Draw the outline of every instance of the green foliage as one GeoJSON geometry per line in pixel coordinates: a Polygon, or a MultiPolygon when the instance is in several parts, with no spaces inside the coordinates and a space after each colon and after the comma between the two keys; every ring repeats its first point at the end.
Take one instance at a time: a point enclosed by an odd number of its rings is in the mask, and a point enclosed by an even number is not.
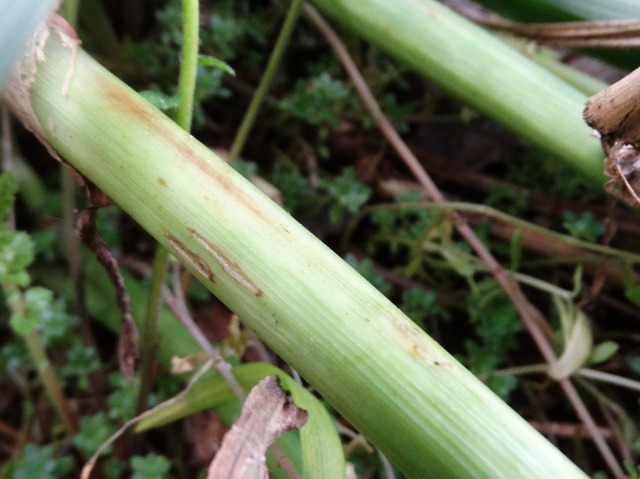
{"type": "MultiPolygon", "coordinates": [[[[99,447],[118,429],[110,419],[107,413],[103,412],[95,413],[97,414],[85,416],[80,419],[80,431],[73,440],[73,444],[87,456],[89,456],[96,452],[99,447]]],[[[105,453],[109,453],[110,447],[105,450],[105,453]]]]}
{"type": "Polygon", "coordinates": [[[113,389],[107,398],[107,402],[109,406],[109,417],[114,420],[119,421],[127,420],[134,416],[138,387],[137,383],[132,383],[128,381],[118,373],[114,373],[109,376],[109,382],[113,389]]]}
{"type": "Polygon", "coordinates": [[[345,212],[355,213],[364,205],[371,195],[371,190],[357,180],[355,170],[350,167],[345,170],[342,174],[331,179],[320,179],[320,186],[325,189],[328,195],[334,202],[329,211],[329,220],[334,224],[339,223],[345,212]]]}
{"type": "Polygon", "coordinates": [[[131,465],[133,473],[131,477],[133,479],[168,479],[171,477],[167,474],[171,468],[171,463],[165,457],[154,454],[150,454],[145,456],[134,456],[131,460],[131,465]]]}
{"type": "Polygon", "coordinates": [[[328,73],[323,73],[318,76],[307,80],[299,80],[296,84],[294,93],[280,102],[281,109],[314,126],[334,126],[339,124],[340,114],[344,105],[344,100],[351,95],[350,89],[345,86],[344,82],[334,79],[328,73]]]}
{"type": "Polygon", "coordinates": [[[600,364],[610,359],[618,352],[619,348],[619,344],[615,342],[611,341],[605,341],[593,347],[593,348],[590,356],[588,360],[588,364],[595,365],[600,364]]]}
{"type": "Polygon", "coordinates": [[[15,196],[18,190],[18,186],[13,176],[7,173],[2,173],[0,176],[0,218],[4,220],[13,205],[15,196]]]}
{"type": "Polygon", "coordinates": [[[28,235],[24,233],[12,231],[0,231],[0,283],[25,287],[30,283],[30,277],[26,270],[34,258],[34,250],[33,243],[28,235]]]}
{"type": "Polygon", "coordinates": [[[477,375],[497,394],[506,399],[509,393],[517,384],[516,380],[509,376],[498,376],[494,374],[497,368],[504,361],[505,355],[517,345],[516,336],[521,329],[521,324],[518,318],[518,314],[513,305],[492,278],[482,281],[476,285],[476,289],[468,298],[468,303],[469,318],[478,338],[477,340],[470,339],[464,342],[468,354],[462,361],[477,375]]]}
{"type": "Polygon", "coordinates": [[[10,319],[10,323],[13,329],[19,334],[26,335],[36,330],[41,324],[43,318],[50,315],[51,305],[53,298],[53,294],[51,291],[41,287],[33,287],[26,290],[24,294],[16,291],[8,298],[8,303],[16,305],[10,319]]]}
{"type": "Polygon", "coordinates": [[[426,319],[431,318],[448,318],[447,310],[438,304],[436,293],[430,290],[425,290],[418,287],[413,287],[403,290],[401,297],[401,308],[403,312],[418,324],[424,327],[426,319]]]}
{"type": "Polygon", "coordinates": [[[248,179],[257,174],[258,166],[255,162],[242,160],[241,159],[237,159],[232,162],[233,168],[244,177],[248,179]]]}
{"type": "Polygon", "coordinates": [[[573,236],[577,238],[589,241],[594,242],[604,233],[604,225],[599,221],[595,219],[591,211],[586,211],[578,215],[570,211],[565,211],[563,214],[563,225],[568,232],[573,236]]]}
{"type": "Polygon", "coordinates": [[[294,165],[281,158],[275,165],[272,174],[272,181],[278,187],[282,194],[284,205],[289,211],[294,212],[301,210],[309,211],[317,211],[319,203],[322,203],[318,195],[310,185],[308,179],[304,177],[294,165]]]}
{"type": "Polygon", "coordinates": [[[516,188],[494,182],[492,183],[489,195],[485,201],[486,204],[516,216],[520,215],[528,207],[529,197],[529,191],[522,188],[516,188]]]}
{"type": "Polygon", "coordinates": [[[100,367],[100,363],[93,348],[86,347],[79,343],[75,343],[66,354],[67,363],[60,370],[61,374],[66,377],[83,376],[96,370],[100,367]]]}
{"type": "Polygon", "coordinates": [[[57,457],[54,445],[40,446],[33,444],[27,444],[21,456],[13,461],[7,466],[7,470],[11,471],[11,479],[32,479],[36,478],[59,479],[66,479],[70,474],[74,465],[74,461],[72,457],[68,456],[57,457]]]}

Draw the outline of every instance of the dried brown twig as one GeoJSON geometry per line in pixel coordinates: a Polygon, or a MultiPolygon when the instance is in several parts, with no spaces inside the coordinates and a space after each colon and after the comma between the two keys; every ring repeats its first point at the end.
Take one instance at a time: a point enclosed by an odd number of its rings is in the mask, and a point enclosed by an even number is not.
{"type": "MultiPolygon", "coordinates": [[[[429,198],[436,203],[447,201],[446,199],[380,108],[347,50],[333,29],[311,5],[305,4],[303,8],[304,14],[321,33],[334,51],[349,76],[366,108],[372,116],[381,132],[420,184],[429,198]]],[[[507,273],[460,215],[454,212],[448,212],[450,220],[460,234],[484,262],[506,294],[517,309],[527,330],[533,339],[547,364],[554,364],[557,360],[556,356],[542,331],[540,325],[547,323],[543,316],[527,299],[516,281],[507,273]]],[[[621,478],[625,476],[621,467],[571,381],[566,378],[557,380],[561,388],[582,422],[589,431],[593,440],[601,455],[616,478],[621,478]]]]}
{"type": "Polygon", "coordinates": [[[640,22],[632,20],[584,21],[541,23],[523,23],[510,21],[472,2],[465,0],[445,0],[445,4],[475,22],[489,28],[514,34],[548,45],[562,47],[634,48],[640,46],[640,22]]]}

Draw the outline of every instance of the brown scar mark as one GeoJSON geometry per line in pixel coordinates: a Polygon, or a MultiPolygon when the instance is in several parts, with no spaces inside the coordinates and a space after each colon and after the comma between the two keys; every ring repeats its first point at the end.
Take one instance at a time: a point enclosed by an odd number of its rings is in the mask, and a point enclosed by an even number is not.
{"type": "Polygon", "coordinates": [[[166,187],[167,185],[167,183],[165,179],[161,177],[158,177],[157,180],[159,184],[166,187]]]}
{"type": "Polygon", "coordinates": [[[452,364],[448,362],[440,361],[434,361],[433,364],[433,366],[440,368],[449,369],[452,367],[452,364]]]}
{"type": "Polygon", "coordinates": [[[68,96],[71,82],[75,72],[75,65],[78,51],[81,45],[81,42],[75,31],[67,21],[61,16],[57,14],[53,14],[49,18],[47,23],[49,28],[57,33],[60,37],[65,47],[71,48],[72,52],[71,63],[64,79],[62,93],[64,97],[68,96]]]}
{"type": "Polygon", "coordinates": [[[215,276],[208,264],[199,256],[184,246],[180,241],[167,231],[165,231],[164,235],[174,249],[176,254],[183,260],[190,265],[203,276],[207,278],[211,283],[215,283],[215,276]]]}
{"type": "Polygon", "coordinates": [[[236,262],[229,258],[227,256],[220,248],[210,242],[196,231],[195,229],[189,228],[188,230],[191,235],[200,245],[206,249],[228,275],[250,291],[256,296],[259,297],[263,295],[263,291],[259,288],[255,284],[240,267],[236,262]]]}

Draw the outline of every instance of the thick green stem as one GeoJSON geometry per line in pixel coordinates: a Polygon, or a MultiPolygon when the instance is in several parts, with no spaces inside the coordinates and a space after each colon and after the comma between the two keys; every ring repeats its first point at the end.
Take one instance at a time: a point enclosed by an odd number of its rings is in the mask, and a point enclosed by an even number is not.
{"type": "MultiPolygon", "coordinates": [[[[333,252],[221,160],[80,50],[75,59],[66,30],[56,27],[47,38],[42,56],[36,51],[24,74],[36,71],[34,85],[21,97],[19,91],[9,90],[5,96],[15,112],[65,159],[106,193],[184,263],[219,298],[238,314],[269,346],[294,367],[331,404],[409,477],[468,477],[489,478],[542,477],[585,478],[582,472],[333,252]],[[20,98],[28,101],[33,114],[18,107],[20,98]]],[[[388,2],[401,8],[406,2],[388,2]]]]}
{"type": "MultiPolygon", "coordinates": [[[[178,89],[178,98],[179,102],[176,123],[186,131],[190,131],[193,114],[194,95],[197,77],[199,30],[199,5],[198,0],[183,0],[183,20],[181,58],[178,89]]],[[[159,245],[155,256],[141,342],[140,388],[137,400],[137,411],[141,412],[146,406],[147,397],[151,389],[151,368],[153,361],[157,339],[157,333],[160,310],[162,302],[162,292],[169,256],[168,250],[159,245]]]]}
{"type": "Polygon", "coordinates": [[[444,89],[552,155],[565,162],[593,181],[602,184],[606,179],[603,172],[603,153],[599,142],[582,119],[582,112],[587,96],[532,61],[496,37],[434,0],[404,0],[400,3],[386,0],[311,0],[319,10],[349,28],[439,85],[444,89]]]}
{"type": "Polygon", "coordinates": [[[303,0],[292,0],[291,4],[279,35],[261,80],[252,99],[230,149],[229,160],[234,161],[239,157],[243,149],[261,106],[274,79],[276,72],[290,39],[292,33],[298,19],[303,0]]]}

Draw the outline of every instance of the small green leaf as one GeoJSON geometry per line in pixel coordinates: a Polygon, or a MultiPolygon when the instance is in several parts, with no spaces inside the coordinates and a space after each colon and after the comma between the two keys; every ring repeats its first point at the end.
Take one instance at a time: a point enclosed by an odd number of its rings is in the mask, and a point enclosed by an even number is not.
{"type": "Polygon", "coordinates": [[[2,173],[0,176],[0,221],[2,221],[8,213],[13,205],[18,186],[13,176],[7,173],[2,173]]]}
{"type": "Polygon", "coordinates": [[[16,293],[8,300],[14,305],[13,309],[14,311],[10,319],[10,323],[15,332],[22,335],[28,334],[36,330],[51,313],[51,305],[53,298],[53,294],[50,290],[40,287],[28,288],[24,294],[16,293]],[[22,303],[17,307],[14,306],[22,303]],[[21,298],[17,297],[21,294],[21,298]]]}
{"type": "MultiPolygon", "coordinates": [[[[85,416],[80,419],[80,431],[75,437],[73,441],[74,445],[88,456],[92,454],[115,432],[117,428],[110,420],[105,412],[99,412],[92,416],[85,416]]],[[[106,454],[110,449],[110,447],[105,450],[106,454]]]]}
{"type": "Polygon", "coordinates": [[[216,68],[220,69],[233,76],[236,76],[235,70],[227,63],[219,59],[212,56],[206,55],[198,55],[198,64],[203,66],[216,68]]]}
{"type": "Polygon", "coordinates": [[[31,279],[25,269],[30,265],[34,258],[34,250],[33,243],[29,236],[23,232],[7,231],[0,231],[0,283],[13,284],[24,287],[28,285],[31,279]]]}
{"type": "Polygon", "coordinates": [[[321,179],[320,184],[326,191],[328,195],[337,203],[330,209],[330,219],[333,224],[338,223],[342,217],[344,209],[351,213],[356,213],[367,201],[371,194],[371,189],[360,182],[357,178],[356,173],[354,168],[348,167],[341,175],[331,179],[321,179]]]}
{"type": "Polygon", "coordinates": [[[615,342],[611,341],[605,341],[600,343],[593,348],[590,356],[587,362],[592,365],[599,364],[604,362],[608,360],[617,352],[619,348],[619,344],[615,342]]]}
{"type": "Polygon", "coordinates": [[[626,298],[637,306],[640,306],[640,284],[637,284],[632,286],[625,291],[625,296],[626,298]]]}
{"type": "Polygon", "coordinates": [[[133,472],[132,479],[166,479],[171,466],[171,462],[163,456],[153,454],[149,454],[145,456],[134,456],[131,460],[131,465],[133,472]]]}
{"type": "Polygon", "coordinates": [[[69,477],[74,463],[73,458],[69,456],[55,457],[55,450],[53,445],[41,446],[34,444],[27,444],[21,458],[17,460],[13,467],[15,467],[11,479],[31,479],[36,478],[61,479],[69,477]]]}
{"type": "Polygon", "coordinates": [[[591,211],[586,211],[579,216],[569,211],[565,211],[563,214],[563,225],[569,232],[573,236],[580,239],[584,239],[588,241],[594,241],[604,233],[604,224],[596,219],[595,219],[591,211]]]}

